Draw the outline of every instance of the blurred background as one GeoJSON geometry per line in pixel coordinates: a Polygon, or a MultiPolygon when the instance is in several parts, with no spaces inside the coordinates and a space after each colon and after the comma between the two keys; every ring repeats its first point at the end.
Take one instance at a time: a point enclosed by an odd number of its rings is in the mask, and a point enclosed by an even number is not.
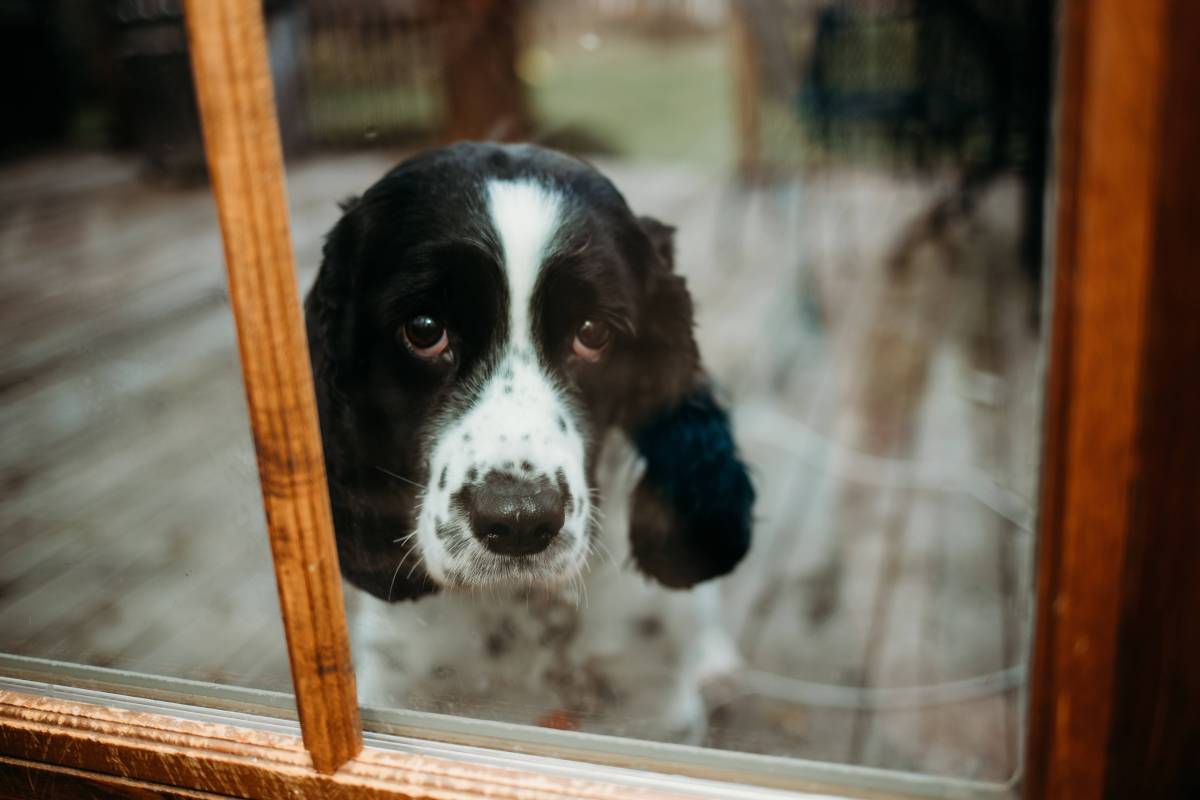
{"type": "MultiPolygon", "coordinates": [[[[731,696],[713,711],[708,746],[1001,782],[1019,770],[1038,451],[1044,220],[1053,10],[1047,0],[266,0],[268,35],[288,176],[300,288],[308,289],[341,197],[360,192],[409,152],[461,138],[529,140],[585,156],[613,179],[636,211],[678,226],[678,264],[696,297],[701,351],[726,396],[761,495],[752,556],[723,586],[726,616],[748,660],[731,696]]],[[[209,189],[178,0],[0,0],[0,76],[8,110],[0,138],[0,650],[8,654],[264,689],[291,689],[209,189]]],[[[504,719],[504,705],[456,712],[504,719]]]]}

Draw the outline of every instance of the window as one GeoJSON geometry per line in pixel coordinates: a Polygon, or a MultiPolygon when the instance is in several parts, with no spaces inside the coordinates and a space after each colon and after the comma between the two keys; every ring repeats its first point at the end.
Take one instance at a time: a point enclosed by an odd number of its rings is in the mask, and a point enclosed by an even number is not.
{"type": "MultiPolygon", "coordinates": [[[[905,212],[938,188],[883,183],[869,167],[910,135],[875,118],[893,102],[916,102],[894,69],[864,58],[866,78],[839,60],[840,48],[920,39],[903,6],[865,5],[816,17],[803,91],[777,95],[760,43],[773,41],[752,3],[736,6],[732,29],[737,129],[735,191],[705,212],[689,212],[686,168],[657,179],[652,161],[622,172],[619,159],[596,160],[625,190],[639,212],[711,221],[712,245],[679,228],[677,266],[714,264],[690,276],[699,303],[699,342],[711,373],[733,377],[733,426],[746,459],[760,467],[757,539],[749,557],[722,586],[750,665],[711,717],[706,748],[589,734],[575,712],[521,727],[505,716],[529,710],[498,695],[456,717],[404,700],[397,709],[364,704],[367,748],[361,730],[299,307],[264,43],[269,36],[279,109],[291,114],[288,51],[307,35],[287,3],[267,4],[267,27],[255,3],[192,3],[188,21],[211,175],[222,224],[229,283],[296,700],[293,723],[286,702],[253,677],[222,687],[183,683],[177,655],[158,679],[6,658],[0,708],[0,759],[4,793],[98,789],[127,794],[149,786],[253,796],[342,792],[594,795],[640,791],[759,797],[770,787],[837,794],[1095,796],[1155,780],[1160,797],[1186,790],[1188,707],[1147,720],[1142,702],[1189,695],[1188,655],[1154,644],[1186,639],[1194,593],[1180,565],[1191,552],[1187,476],[1195,474],[1195,425],[1182,414],[1168,432],[1154,411],[1188,409],[1184,359],[1198,343],[1181,298],[1196,287],[1182,266],[1191,115],[1165,111],[1197,64],[1181,43],[1200,26],[1195,11],[1174,4],[1066,6],[1062,19],[1053,308],[1037,329],[1019,261],[1020,229],[986,225],[987,214],[1022,214],[1001,178],[963,209],[960,193],[925,217],[905,212]],[[1038,337],[1029,331],[1051,332],[1036,608],[1022,605],[1032,552],[1038,337]],[[773,182],[779,131],[794,130],[771,117],[795,111],[837,132],[810,148],[824,162],[801,183],[773,182]],[[770,256],[844,225],[851,233],[798,268],[770,256]],[[1028,626],[1036,620],[1030,704],[1019,695],[1028,626]],[[794,531],[839,534],[831,549],[787,547],[794,531]],[[886,260],[872,238],[890,230],[904,257],[886,260]],[[704,304],[703,297],[744,304],[741,317],[704,304]],[[754,286],[758,258],[778,271],[766,286],[754,286]],[[846,651],[861,653],[848,680],[836,661],[846,651]],[[1129,733],[1154,729],[1160,744],[1149,749],[1129,733]],[[798,511],[815,519],[795,529],[779,521],[798,511]],[[801,556],[835,552],[806,573],[801,556]],[[982,235],[991,248],[951,249],[982,235]],[[788,646],[802,635],[820,654],[788,646]],[[767,334],[780,351],[754,347],[767,334]]],[[[619,74],[645,45],[552,7],[538,9],[546,28],[516,56],[486,26],[510,20],[515,8],[499,3],[462,11],[462,20],[497,15],[459,35],[479,58],[513,66],[540,107],[511,116],[514,137],[541,115],[573,123],[594,110],[577,102],[594,70],[619,74]]],[[[415,79],[411,106],[391,120],[353,121],[351,91],[320,84],[320,62],[306,90],[324,98],[301,108],[314,137],[390,137],[406,125],[428,124],[434,104],[415,79]]],[[[681,12],[697,23],[685,43],[656,41],[662,75],[682,92],[710,67],[704,3],[654,6],[672,26],[681,12]]],[[[301,202],[307,180],[323,191],[377,176],[378,159],[368,153],[338,170],[307,161],[292,174],[294,215],[321,233],[338,212],[301,202]]],[[[513,99],[446,66],[451,98],[511,111],[513,99]]],[[[112,502],[113,518],[97,514],[82,494],[63,493],[90,521],[162,519],[179,508],[112,502]]],[[[30,424],[19,452],[36,461],[37,412],[50,403],[31,394],[9,416],[30,424]]],[[[385,21],[406,33],[433,20],[358,19],[328,36],[369,36],[385,21]]],[[[177,457],[180,429],[166,413],[160,432],[132,443],[177,457]]],[[[58,394],[68,419],[88,420],[69,405],[107,402],[103,385],[58,394]]],[[[48,602],[94,576],[78,567],[39,594],[48,602]]],[[[34,550],[25,534],[6,538],[7,569],[34,550]]],[[[10,481],[10,520],[30,506],[30,491],[10,481]]],[[[949,48],[954,85],[970,96],[971,73],[949,48]]],[[[653,152],[654,135],[631,125],[612,132],[647,138],[620,146],[653,152]]],[[[37,169],[9,177],[10,197],[37,181],[37,169]]],[[[134,645],[125,666],[161,671],[134,645]]],[[[969,152],[988,136],[969,126],[960,143],[969,152]]],[[[465,135],[480,120],[444,108],[465,135]]],[[[701,94],[669,116],[699,113],[707,102],[701,94]]],[[[208,569],[244,569],[234,550],[208,569]]],[[[196,640],[220,649],[229,643],[199,627],[196,640]]],[[[118,408],[112,416],[136,433],[138,417],[118,408]]],[[[314,59],[336,57],[314,34],[314,59]]],[[[85,465],[113,485],[120,471],[85,465]]],[[[87,356],[61,367],[88,376],[87,356]]],[[[30,623],[5,613],[5,634],[30,623]]],[[[203,506],[203,485],[180,495],[203,506]]],[[[42,612],[22,591],[15,607],[42,612]]],[[[164,209],[179,198],[140,198],[164,209]]],[[[392,56],[366,45],[363,60],[392,56]]],[[[203,475],[203,457],[180,474],[203,475]]],[[[61,262],[51,248],[28,256],[61,262]]],[[[81,660],[68,649],[40,654],[81,660]]],[[[298,251],[316,243],[298,232],[298,251]]]]}

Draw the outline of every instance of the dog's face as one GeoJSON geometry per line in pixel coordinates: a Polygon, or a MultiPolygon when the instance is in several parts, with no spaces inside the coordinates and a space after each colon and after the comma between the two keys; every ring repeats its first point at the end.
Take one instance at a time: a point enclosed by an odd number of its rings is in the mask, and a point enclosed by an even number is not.
{"type": "MultiPolygon", "coordinates": [[[[608,427],[622,426],[635,436],[654,430],[701,385],[702,372],[694,339],[690,297],[670,266],[670,229],[634,216],[612,184],[585,163],[535,147],[460,144],[410,159],[345,206],[345,214],[328,238],[321,272],[307,302],[308,326],[342,569],[351,581],[383,599],[413,598],[440,588],[556,585],[579,574],[594,537],[594,471],[599,443],[608,427]]],[[[651,543],[643,568],[668,555],[679,522],[669,487],[648,487],[644,505],[651,543]]],[[[731,568],[723,554],[702,569],[699,579],[731,568]]],[[[686,568],[664,582],[684,586],[698,578],[686,568]]]]}

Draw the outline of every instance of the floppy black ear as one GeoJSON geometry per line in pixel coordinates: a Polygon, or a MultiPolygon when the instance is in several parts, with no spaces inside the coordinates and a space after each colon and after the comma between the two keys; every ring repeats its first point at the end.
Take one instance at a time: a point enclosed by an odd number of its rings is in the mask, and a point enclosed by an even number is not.
{"type": "Polygon", "coordinates": [[[437,591],[417,559],[414,548],[402,548],[395,540],[395,531],[400,527],[379,498],[396,489],[379,490],[390,478],[371,466],[376,463],[365,451],[373,435],[361,417],[357,398],[360,368],[356,336],[355,270],[360,267],[361,220],[356,212],[358,198],[350,198],[340,205],[345,212],[326,239],[321,267],[305,302],[306,328],[325,457],[327,479],[341,573],[352,583],[379,598],[390,601],[412,599],[437,591]]]}
{"type": "Polygon", "coordinates": [[[685,588],[732,571],[749,549],[754,490],[734,442],[729,416],[718,403],[703,370],[693,332],[693,304],[683,278],[673,272],[673,229],[648,217],[640,220],[651,246],[645,296],[637,331],[628,430],[647,467],[634,493],[630,524],[632,552],[637,568],[669,588],[685,588]]]}
{"type": "Polygon", "coordinates": [[[351,196],[338,204],[344,214],[325,239],[321,267],[305,301],[306,330],[316,393],[324,425],[327,411],[333,411],[333,401],[340,395],[339,382],[339,362],[352,356],[351,339],[352,321],[347,313],[352,291],[351,263],[355,257],[356,241],[356,220],[350,215],[360,200],[351,196]]]}

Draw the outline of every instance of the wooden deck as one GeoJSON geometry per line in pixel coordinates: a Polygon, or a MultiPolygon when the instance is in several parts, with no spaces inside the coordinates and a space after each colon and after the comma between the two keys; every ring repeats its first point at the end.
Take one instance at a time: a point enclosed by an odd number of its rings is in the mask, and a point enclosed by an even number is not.
{"type": "MultiPolygon", "coordinates": [[[[1032,556],[1031,507],[1036,477],[1039,340],[1031,321],[1037,302],[1017,269],[1016,187],[997,185],[972,219],[919,246],[905,263],[893,263],[892,246],[943,186],[866,171],[825,170],[764,188],[742,189],[723,176],[679,168],[604,164],[636,209],[679,226],[679,262],[697,297],[702,352],[734,405],[740,440],[760,486],[757,539],[749,561],[726,583],[728,623],[737,631],[750,667],[737,692],[714,713],[709,743],[718,747],[992,780],[1006,780],[1018,766],[1032,556]]],[[[207,191],[146,185],[131,164],[105,155],[67,153],[0,168],[0,529],[0,651],[286,691],[289,681],[224,283],[214,211],[207,191]]],[[[317,158],[294,165],[289,177],[300,282],[306,288],[318,263],[321,237],[338,215],[334,201],[369,184],[396,159],[380,154],[317,158]]]]}

